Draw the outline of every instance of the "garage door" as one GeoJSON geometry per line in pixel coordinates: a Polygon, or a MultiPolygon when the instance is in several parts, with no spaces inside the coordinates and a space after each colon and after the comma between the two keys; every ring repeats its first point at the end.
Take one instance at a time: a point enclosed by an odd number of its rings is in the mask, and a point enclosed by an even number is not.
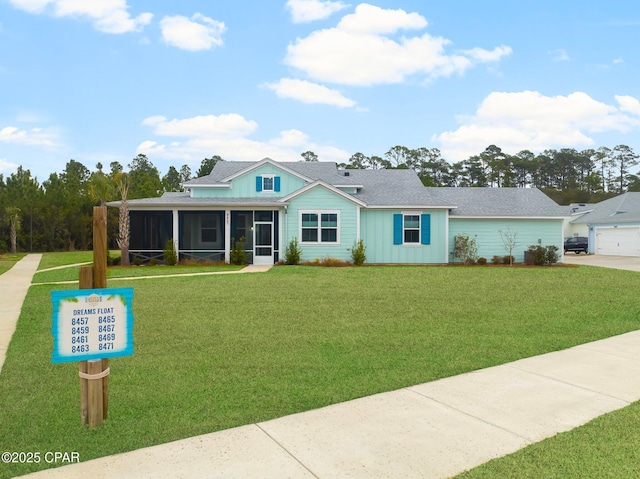
{"type": "Polygon", "coordinates": [[[640,256],[640,227],[636,226],[632,227],[602,227],[596,229],[596,254],[608,255],[631,256],[640,256]]]}

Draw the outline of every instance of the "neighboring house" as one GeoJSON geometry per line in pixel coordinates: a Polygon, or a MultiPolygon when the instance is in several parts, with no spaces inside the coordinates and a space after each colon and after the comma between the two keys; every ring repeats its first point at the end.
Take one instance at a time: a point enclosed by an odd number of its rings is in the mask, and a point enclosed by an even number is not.
{"type": "Polygon", "coordinates": [[[588,228],[586,224],[573,220],[576,220],[594,209],[595,204],[579,203],[571,203],[568,207],[564,207],[567,211],[564,223],[564,235],[565,239],[571,237],[588,237],[588,228]]]}
{"type": "MultiPolygon", "coordinates": [[[[284,259],[286,247],[293,237],[298,239],[303,261],[326,257],[351,260],[351,249],[359,238],[365,242],[367,263],[420,264],[441,264],[451,262],[454,236],[463,233],[478,237],[481,255],[490,258],[495,254],[505,256],[498,230],[510,227],[519,234],[519,251],[514,251],[517,261],[523,261],[523,251],[532,243],[562,245],[562,215],[558,206],[538,190],[477,188],[425,188],[413,170],[341,170],[333,162],[296,162],[280,163],[266,158],[258,162],[219,161],[210,175],[185,182],[183,193],[165,193],[161,198],[129,200],[131,230],[130,255],[144,259],[161,258],[166,241],[174,240],[180,259],[189,258],[229,261],[232,246],[244,238],[249,262],[256,264],[272,264],[284,259]]],[[[119,202],[111,202],[108,206],[119,206],[119,202]]]]}
{"type": "Polygon", "coordinates": [[[593,254],[628,256],[640,256],[640,192],[628,192],[592,205],[592,210],[572,220],[571,225],[580,226],[588,232],[589,244],[589,252],[593,254]]]}
{"type": "Polygon", "coordinates": [[[450,256],[449,260],[453,263],[453,247],[456,235],[465,235],[476,238],[479,256],[491,260],[495,256],[503,256],[508,255],[503,239],[509,232],[515,233],[516,246],[512,252],[516,262],[524,262],[524,252],[531,246],[557,246],[561,257],[563,241],[563,225],[565,210],[536,188],[491,188],[458,187],[454,188],[427,188],[436,198],[456,205],[456,209],[451,210],[449,220],[449,246],[450,256]]]}

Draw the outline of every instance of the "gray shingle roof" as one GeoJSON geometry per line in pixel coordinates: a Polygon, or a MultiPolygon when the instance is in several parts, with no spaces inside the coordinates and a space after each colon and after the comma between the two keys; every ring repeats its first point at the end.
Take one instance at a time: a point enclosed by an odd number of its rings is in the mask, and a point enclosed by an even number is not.
{"type": "Polygon", "coordinates": [[[567,216],[566,209],[556,203],[537,188],[492,188],[460,187],[442,188],[430,187],[426,189],[433,195],[459,207],[451,212],[451,216],[494,217],[562,217],[567,216]]]}
{"type": "Polygon", "coordinates": [[[572,223],[601,224],[630,223],[640,222],[640,192],[628,192],[593,205],[593,210],[572,221],[572,223]]]}
{"type": "MultiPolygon", "coordinates": [[[[353,196],[366,203],[368,207],[414,206],[419,207],[444,207],[452,205],[433,196],[425,189],[417,175],[413,170],[340,170],[335,162],[277,162],[273,163],[289,169],[313,181],[320,180],[333,186],[361,186],[353,196]]],[[[186,182],[183,186],[188,187],[210,184],[221,184],[226,179],[246,169],[256,165],[261,162],[249,162],[223,161],[216,164],[210,175],[186,182]]]]}

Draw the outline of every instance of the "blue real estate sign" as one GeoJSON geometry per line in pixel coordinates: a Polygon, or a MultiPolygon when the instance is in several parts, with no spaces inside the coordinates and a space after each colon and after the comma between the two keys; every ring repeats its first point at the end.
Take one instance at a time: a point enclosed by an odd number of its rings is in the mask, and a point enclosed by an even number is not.
{"type": "Polygon", "coordinates": [[[52,333],[54,338],[54,348],[51,363],[71,362],[133,355],[133,317],[131,306],[133,295],[133,288],[108,289],[93,289],[66,291],[52,291],[53,313],[52,333]]]}

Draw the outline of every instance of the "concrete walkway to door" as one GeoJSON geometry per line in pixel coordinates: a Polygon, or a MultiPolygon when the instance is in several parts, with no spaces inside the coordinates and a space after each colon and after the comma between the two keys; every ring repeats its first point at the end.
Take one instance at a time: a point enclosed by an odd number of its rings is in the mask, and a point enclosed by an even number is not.
{"type": "Polygon", "coordinates": [[[563,262],[566,264],[573,264],[589,266],[596,266],[617,269],[635,271],[640,272],[640,257],[615,256],[599,255],[593,255],[577,254],[570,252],[563,255],[563,262]]]}

